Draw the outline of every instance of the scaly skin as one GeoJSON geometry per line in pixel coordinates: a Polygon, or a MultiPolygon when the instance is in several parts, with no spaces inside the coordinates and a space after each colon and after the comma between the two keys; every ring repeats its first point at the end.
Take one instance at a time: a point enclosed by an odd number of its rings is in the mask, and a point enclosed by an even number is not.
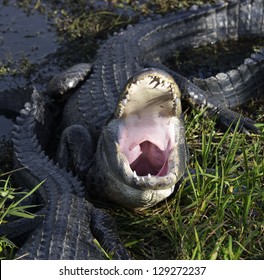
{"type": "MultiPolygon", "coordinates": [[[[218,5],[212,6],[191,11],[180,12],[174,15],[168,15],[155,21],[147,21],[139,24],[133,27],[129,27],[125,30],[110,38],[100,47],[97,54],[97,58],[93,64],[93,70],[89,79],[71,99],[65,109],[64,117],[65,127],[76,123],[84,125],[89,131],[94,132],[98,126],[100,129],[104,123],[114,111],[118,98],[129,78],[150,63],[156,62],[160,62],[170,55],[171,51],[180,50],[187,46],[198,46],[206,43],[210,43],[231,38],[253,35],[264,36],[262,20],[263,14],[263,1],[255,0],[247,4],[243,1],[236,1],[232,4],[223,3],[218,5]],[[254,16],[256,12],[259,16],[254,16]]],[[[194,104],[204,102],[213,95],[214,107],[223,105],[232,108],[240,104],[229,100],[224,91],[216,92],[208,92],[200,91],[200,95],[197,101],[192,97],[191,92],[185,89],[184,85],[180,85],[183,99],[192,99],[194,104]],[[227,98],[227,104],[223,103],[223,98],[227,98]]],[[[263,57],[261,56],[253,72],[255,76],[241,73],[241,78],[246,75],[247,79],[251,79],[251,86],[254,85],[254,95],[263,88],[263,79],[258,78],[263,76],[263,57]],[[253,83],[256,79],[257,83],[253,83]]],[[[235,91],[238,96],[243,85],[239,83],[235,87],[235,91]]],[[[181,84],[177,75],[174,76],[177,83],[181,84]]],[[[245,83],[245,87],[250,88],[248,83],[245,83]]]]}
{"type": "MultiPolygon", "coordinates": [[[[102,253],[93,241],[95,237],[104,249],[114,258],[119,259],[128,259],[129,257],[118,236],[115,227],[113,219],[104,211],[96,208],[84,198],[84,188],[80,181],[69,173],[62,169],[41,152],[40,139],[46,136],[51,128],[48,124],[51,117],[49,105],[35,90],[32,97],[33,104],[26,103],[25,107],[22,111],[13,132],[12,140],[14,145],[15,156],[15,160],[18,167],[23,168],[23,170],[17,173],[17,181],[28,184],[26,186],[32,188],[39,182],[44,182],[38,192],[39,198],[43,207],[36,213],[37,217],[38,227],[37,228],[35,218],[32,224],[23,220],[17,222],[10,223],[9,227],[15,224],[15,228],[19,227],[20,234],[29,230],[31,224],[34,230],[25,244],[21,247],[16,256],[17,258],[30,259],[105,259],[102,253]]],[[[9,238],[16,235],[15,231],[10,233],[9,238]]]]}
{"type": "MultiPolygon", "coordinates": [[[[247,98],[263,93],[263,50],[238,68],[204,81],[192,82],[160,64],[175,49],[180,50],[187,46],[195,46],[250,34],[263,36],[263,0],[235,1],[214,6],[182,12],[152,21],[147,21],[123,31],[107,40],[99,50],[89,78],[69,100],[64,110],[63,126],[66,128],[62,135],[58,155],[58,159],[62,166],[72,169],[88,184],[90,191],[99,192],[101,196],[131,208],[146,208],[165,198],[172,193],[176,181],[180,179],[187,162],[187,151],[185,143],[184,128],[181,116],[180,95],[194,106],[202,107],[207,106],[209,114],[217,114],[221,122],[228,126],[240,116],[228,109],[244,103],[247,98]],[[138,161],[130,162],[135,155],[126,149],[124,138],[132,130],[131,123],[135,122],[142,131],[149,119],[156,120],[164,126],[171,122],[174,129],[171,137],[163,149],[175,155],[165,159],[161,167],[161,150],[149,143],[153,136],[152,132],[147,141],[142,142],[142,150],[146,149],[155,157],[159,158],[158,162],[144,159],[146,164],[151,167],[149,176],[148,171],[139,167],[138,161]],[[145,98],[142,94],[142,87],[148,90],[156,98],[145,98]],[[127,96],[128,91],[133,101],[141,105],[137,113],[136,108],[127,96]],[[173,170],[175,181],[171,182],[168,170],[173,170]],[[136,92],[137,86],[129,91],[139,80],[143,81],[136,92]],[[144,120],[143,124],[139,122],[135,116],[139,116],[144,120]],[[176,144],[173,150],[169,143],[173,140],[176,144]],[[161,93],[160,99],[156,94],[154,87],[161,93]],[[164,84],[171,89],[167,95],[164,84]],[[153,191],[149,198],[146,194],[149,190],[153,191]],[[156,68],[166,69],[168,74],[156,68]],[[163,111],[159,105],[169,110],[163,111]],[[128,158],[122,157],[120,151],[128,158]],[[147,107],[150,102],[152,107],[147,107]]],[[[45,220],[40,219],[33,223],[23,221],[19,221],[21,227],[28,226],[25,231],[35,228],[30,238],[19,251],[18,256],[26,254],[26,258],[58,259],[89,258],[102,258],[100,252],[93,246],[92,232],[116,258],[128,258],[115,232],[111,233],[113,226],[112,222],[104,227],[99,226],[109,220],[83,198],[83,187],[77,179],[53,163],[41,152],[50,133],[52,121],[47,113],[47,103],[33,98],[33,108],[28,103],[19,120],[13,135],[14,148],[16,162],[26,169],[20,173],[21,179],[32,187],[41,181],[46,180],[38,195],[45,206],[38,214],[46,214],[45,220]],[[78,238],[70,229],[77,229],[78,238]],[[83,235],[87,246],[82,247],[83,235]],[[65,213],[72,213],[66,220],[65,213]],[[118,251],[112,250],[117,245],[118,251]],[[107,234],[100,238],[102,232],[107,234]]],[[[47,93],[55,98],[62,95],[87,76],[92,66],[83,64],[70,69],[55,78],[49,85],[47,93]]],[[[252,120],[242,117],[241,123],[245,130],[255,130],[252,120]]],[[[0,229],[0,233],[9,233],[11,226],[0,229]]],[[[168,130],[161,130],[166,134],[168,130]]]]}
{"type": "MultiPolygon", "coordinates": [[[[264,79],[263,81],[264,58],[263,53],[255,54],[238,68],[205,80],[192,82],[162,65],[161,62],[169,56],[172,50],[180,50],[187,46],[195,46],[250,34],[257,34],[262,36],[264,32],[262,23],[263,9],[263,1],[235,1],[169,15],[154,21],[147,21],[123,31],[107,40],[98,51],[97,58],[93,65],[91,75],[75,94],[70,99],[66,105],[64,111],[63,123],[66,129],[62,137],[59,152],[59,161],[61,165],[72,170],[87,182],[88,189],[93,193],[127,207],[134,209],[140,209],[149,207],[168,197],[173,191],[175,185],[182,176],[186,166],[187,154],[180,107],[172,116],[177,118],[178,122],[174,129],[174,135],[169,141],[177,143],[175,148],[176,152],[169,150],[170,155],[174,154],[174,160],[165,156],[167,146],[157,145],[152,141],[154,137],[149,135],[145,137],[138,135],[140,131],[143,135],[150,131],[148,120],[144,119],[150,101],[141,91],[140,85],[136,93],[138,77],[145,71],[155,79],[161,79],[173,85],[175,81],[179,90],[178,95],[194,106],[201,108],[208,107],[207,112],[210,116],[217,115],[220,122],[227,127],[240,118],[238,114],[228,109],[242,104],[249,96],[253,97],[263,92],[264,79]],[[129,146],[129,151],[123,147],[124,143],[122,131],[134,130],[130,135],[136,135],[135,144],[129,146]],[[136,112],[132,107],[127,89],[134,84],[135,99],[140,109],[136,112]],[[156,165],[163,158],[163,165],[168,165],[167,161],[172,162],[167,172],[154,172],[152,164],[156,165]],[[158,68],[163,69],[172,76],[165,78],[158,68]],[[90,139],[97,140],[99,134],[98,144],[94,145],[90,139]],[[142,171],[140,164],[150,166],[142,171]],[[94,147],[98,146],[93,159],[94,147]],[[140,125],[137,118],[143,119],[140,125]],[[181,135],[176,141],[175,135],[181,135]],[[158,158],[154,164],[154,157],[158,158]],[[207,91],[200,89],[206,87],[207,91]],[[136,123],[137,129],[132,124],[136,123]],[[170,176],[171,171],[175,176],[170,176]],[[82,139],[79,143],[78,137],[82,139]]],[[[253,121],[241,116],[240,125],[244,131],[257,131],[253,121]]],[[[155,115],[159,113],[157,107],[152,106],[152,118],[156,120],[155,115]]],[[[156,139],[168,132],[157,129],[156,139]]],[[[162,140],[156,140],[157,144],[162,140]]]]}

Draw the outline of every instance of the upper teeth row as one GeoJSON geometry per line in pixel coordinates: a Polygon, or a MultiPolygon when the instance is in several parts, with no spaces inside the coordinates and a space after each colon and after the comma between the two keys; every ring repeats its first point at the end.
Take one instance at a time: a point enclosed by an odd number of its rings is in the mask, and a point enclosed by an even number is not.
{"type": "MultiPolygon", "coordinates": [[[[173,94],[173,98],[175,99],[176,97],[176,93],[175,95],[174,90],[170,82],[165,81],[157,77],[149,75],[148,77],[150,81],[149,80],[149,85],[153,85],[153,89],[158,87],[161,88],[169,88],[171,93],[173,94]]],[[[119,104],[118,116],[116,117],[120,117],[123,115],[125,107],[127,104],[130,98],[130,96],[128,92],[126,95],[119,104]]],[[[141,80],[137,81],[134,84],[138,86],[140,85],[141,80]]]]}
{"type": "Polygon", "coordinates": [[[170,88],[171,90],[171,85],[170,83],[159,78],[155,78],[155,77],[150,76],[148,77],[152,78],[149,84],[151,84],[149,85],[153,84],[153,88],[159,87],[161,88],[165,87],[166,88],[170,88]]]}

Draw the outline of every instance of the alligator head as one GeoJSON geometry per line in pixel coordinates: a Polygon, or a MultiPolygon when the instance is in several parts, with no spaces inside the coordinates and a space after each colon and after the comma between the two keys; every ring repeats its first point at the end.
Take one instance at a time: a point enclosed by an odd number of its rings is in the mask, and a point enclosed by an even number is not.
{"type": "Polygon", "coordinates": [[[171,195],[174,190],[175,185],[182,176],[186,168],[187,158],[187,152],[179,89],[173,78],[166,72],[159,69],[149,68],[141,71],[129,79],[118,101],[114,117],[103,129],[98,142],[95,160],[95,169],[91,171],[94,176],[101,179],[96,183],[101,185],[100,195],[129,208],[136,209],[144,209],[152,206],[171,195]]]}

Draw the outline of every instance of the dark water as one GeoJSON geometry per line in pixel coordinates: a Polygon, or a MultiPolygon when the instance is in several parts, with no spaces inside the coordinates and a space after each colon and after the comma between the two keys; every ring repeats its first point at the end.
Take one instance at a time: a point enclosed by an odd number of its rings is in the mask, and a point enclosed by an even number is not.
{"type": "Polygon", "coordinates": [[[0,139],[4,136],[9,136],[12,129],[13,123],[12,119],[6,118],[5,116],[1,116],[0,114],[0,139]]]}
{"type": "MultiPolygon", "coordinates": [[[[46,7],[47,12],[43,13],[39,12],[32,6],[30,9],[20,6],[22,1],[16,1],[6,1],[6,4],[0,3],[0,93],[9,89],[24,86],[30,84],[31,80],[38,75],[38,65],[43,64],[49,55],[55,53],[58,47],[56,40],[56,33],[51,23],[48,18],[47,13],[52,8],[46,7]]],[[[0,113],[0,138],[4,135],[8,135],[12,128],[12,118],[4,116],[0,113]]],[[[4,110],[6,105],[4,100],[0,100],[0,110],[4,110]]]]}
{"type": "Polygon", "coordinates": [[[168,66],[183,75],[190,78],[199,78],[203,79],[211,76],[215,76],[217,73],[226,72],[231,69],[235,69],[240,65],[244,63],[245,58],[249,58],[251,55],[253,53],[264,46],[264,39],[259,37],[254,38],[241,38],[234,40],[221,41],[211,45],[203,46],[196,48],[187,48],[180,52],[175,52],[172,56],[168,61],[168,66]]]}
{"type": "Polygon", "coordinates": [[[54,34],[47,20],[47,16],[35,11],[29,14],[15,4],[15,1],[9,1],[9,5],[5,6],[1,5],[0,12],[0,50],[1,64],[10,64],[11,67],[18,66],[22,60],[27,60],[30,62],[35,63],[39,60],[43,59],[47,54],[56,50],[56,45],[54,41],[54,34]]]}

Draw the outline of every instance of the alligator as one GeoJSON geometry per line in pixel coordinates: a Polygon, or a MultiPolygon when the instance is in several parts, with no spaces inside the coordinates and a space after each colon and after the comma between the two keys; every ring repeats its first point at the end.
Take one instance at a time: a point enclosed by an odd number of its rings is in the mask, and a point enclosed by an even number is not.
{"type": "Polygon", "coordinates": [[[13,132],[14,158],[17,165],[24,168],[19,174],[20,182],[26,182],[33,186],[45,180],[39,191],[40,200],[45,206],[37,212],[38,217],[35,221],[27,222],[21,220],[4,228],[5,232],[15,232],[25,225],[24,232],[34,228],[33,232],[19,251],[17,257],[48,259],[101,258],[101,254],[92,242],[94,236],[118,259],[129,258],[116,233],[111,219],[85,199],[84,188],[93,196],[106,199],[125,207],[133,209],[143,209],[153,206],[171,195],[184,173],[188,162],[188,157],[181,106],[181,100],[187,100],[191,105],[200,109],[206,107],[208,116],[216,115],[220,123],[226,126],[234,125],[239,119],[241,130],[258,132],[253,121],[230,110],[263,93],[264,49],[248,58],[237,68],[206,79],[190,81],[162,64],[172,51],[242,36],[254,35],[263,36],[263,0],[247,1],[240,0],[182,11],[153,20],[147,20],[130,27],[111,37],[100,47],[93,65],[79,64],[54,77],[49,84],[44,94],[33,93],[31,103],[27,103],[21,113],[13,132]],[[44,152],[53,124],[52,114],[60,99],[66,99],[62,114],[61,125],[64,129],[61,135],[55,164],[44,152]],[[75,92],[68,97],[66,92],[76,88],[75,92]]]}
{"type": "Polygon", "coordinates": [[[21,247],[16,255],[17,259],[105,259],[106,257],[102,249],[96,245],[96,239],[104,250],[114,259],[128,259],[130,258],[119,237],[116,229],[114,219],[105,211],[95,207],[85,199],[85,188],[78,178],[62,169],[43,153],[43,149],[47,138],[42,137],[49,135],[51,116],[49,102],[45,102],[34,88],[31,98],[32,103],[27,102],[19,117],[12,133],[13,148],[15,153],[14,161],[16,166],[23,168],[23,172],[16,172],[16,180],[20,187],[34,188],[39,182],[43,183],[37,192],[37,200],[33,202],[41,206],[35,213],[35,218],[31,220],[23,218],[9,222],[1,228],[1,235],[8,232],[8,237],[12,239],[22,235],[32,230],[32,234],[25,244],[21,247]]]}
{"type": "MultiPolygon", "coordinates": [[[[132,209],[141,209],[153,206],[173,193],[176,184],[182,176],[186,167],[188,157],[181,114],[181,99],[185,100],[197,107],[207,107],[208,114],[217,116],[220,122],[228,126],[235,120],[239,120],[239,115],[229,109],[244,103],[247,96],[256,96],[263,92],[263,52],[253,55],[237,68],[202,81],[198,80],[195,84],[161,64],[170,54],[172,50],[180,50],[187,46],[195,46],[245,35],[249,33],[263,35],[263,1],[236,1],[187,11],[183,11],[175,15],[168,15],[155,21],[147,21],[123,31],[107,40],[98,51],[89,79],[78,89],[65,105],[63,116],[63,125],[65,129],[62,135],[58,155],[58,162],[67,169],[69,166],[87,182],[91,191],[107,199],[132,209]],[[96,139],[96,152],[90,139],[96,139]],[[82,139],[79,144],[76,135],[82,139]]],[[[240,122],[244,129],[256,131],[253,122],[241,116],[240,122]]]]}

